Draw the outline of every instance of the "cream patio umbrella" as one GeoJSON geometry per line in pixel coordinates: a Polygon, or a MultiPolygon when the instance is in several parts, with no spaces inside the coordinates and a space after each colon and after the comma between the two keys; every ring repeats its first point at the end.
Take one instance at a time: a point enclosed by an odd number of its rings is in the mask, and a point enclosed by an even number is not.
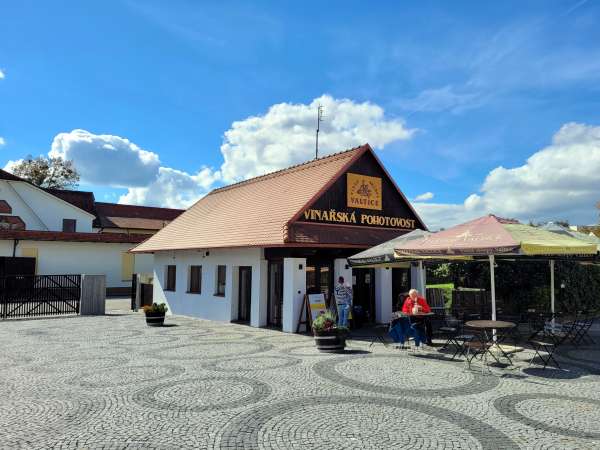
{"type": "Polygon", "coordinates": [[[418,239],[406,242],[396,248],[395,252],[397,257],[448,259],[459,256],[480,259],[486,258],[489,262],[492,304],[492,320],[496,320],[495,258],[520,257],[550,260],[551,272],[551,308],[553,315],[555,306],[554,279],[554,259],[564,257],[586,258],[590,259],[596,256],[598,249],[595,244],[520,223],[514,220],[503,219],[493,215],[488,215],[418,239]]]}

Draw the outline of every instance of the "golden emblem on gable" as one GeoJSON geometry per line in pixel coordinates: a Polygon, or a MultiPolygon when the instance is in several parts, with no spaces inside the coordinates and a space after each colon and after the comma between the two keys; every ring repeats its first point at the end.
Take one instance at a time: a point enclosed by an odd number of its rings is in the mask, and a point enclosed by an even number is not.
{"type": "Polygon", "coordinates": [[[353,208],[360,208],[378,210],[382,210],[382,178],[351,173],[347,173],[347,206],[353,208]]]}

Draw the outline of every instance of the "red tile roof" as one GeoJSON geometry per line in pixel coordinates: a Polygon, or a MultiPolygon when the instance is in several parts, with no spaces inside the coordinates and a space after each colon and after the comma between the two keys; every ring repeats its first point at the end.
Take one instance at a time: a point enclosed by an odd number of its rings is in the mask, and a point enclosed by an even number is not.
{"type": "Polygon", "coordinates": [[[15,239],[22,240],[51,241],[82,242],[119,243],[129,243],[136,244],[142,242],[149,237],[148,235],[140,234],[110,233],[88,233],[76,232],[72,233],[49,231],[25,230],[21,231],[13,230],[0,230],[0,240],[11,240],[15,239]]]}
{"type": "Polygon", "coordinates": [[[284,245],[289,221],[349,167],[359,157],[372,149],[367,144],[359,147],[217,189],[212,191],[163,229],[133,250],[135,252],[150,252],[164,250],[217,248],[224,247],[271,246],[284,245]]]}
{"type": "Polygon", "coordinates": [[[27,182],[27,181],[8,172],[4,170],[0,169],[0,179],[2,180],[15,181],[23,181],[27,182]]]}
{"type": "Polygon", "coordinates": [[[181,214],[185,210],[177,209],[117,204],[112,203],[96,202],[93,192],[47,188],[41,188],[22,178],[0,169],[0,179],[25,182],[45,191],[97,217],[92,224],[96,228],[125,229],[136,229],[154,231],[161,229],[168,223],[181,214]]]}
{"type": "Polygon", "coordinates": [[[11,214],[12,212],[12,208],[8,202],[4,200],[0,200],[0,213],[5,214],[11,214]]]}
{"type": "Polygon", "coordinates": [[[176,209],[152,207],[96,202],[97,219],[93,225],[100,228],[123,228],[132,229],[159,230],[163,228],[170,222],[184,212],[184,210],[176,209]]]}
{"type": "Polygon", "coordinates": [[[91,214],[96,215],[95,210],[95,198],[92,192],[58,189],[44,188],[45,191],[77,207],[91,214]]]}

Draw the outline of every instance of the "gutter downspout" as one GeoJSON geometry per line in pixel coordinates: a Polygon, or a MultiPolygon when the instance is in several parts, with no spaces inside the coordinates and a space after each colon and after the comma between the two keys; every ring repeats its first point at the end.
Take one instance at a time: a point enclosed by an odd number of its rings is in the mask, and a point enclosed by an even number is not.
{"type": "Polygon", "coordinates": [[[12,257],[15,257],[16,255],[16,250],[19,243],[19,241],[18,239],[14,239],[13,244],[13,248],[12,257]]]}

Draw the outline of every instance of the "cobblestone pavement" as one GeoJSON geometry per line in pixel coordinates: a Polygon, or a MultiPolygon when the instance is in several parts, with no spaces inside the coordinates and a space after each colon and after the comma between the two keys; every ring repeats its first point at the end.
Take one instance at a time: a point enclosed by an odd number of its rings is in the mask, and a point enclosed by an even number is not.
{"type": "Polygon", "coordinates": [[[174,448],[335,449],[445,448],[490,449],[600,449],[600,351],[599,347],[566,348],[558,358],[565,370],[528,368],[526,351],[518,354],[514,369],[492,369],[492,373],[483,372],[477,364],[469,371],[462,361],[450,361],[433,348],[423,352],[404,351],[365,341],[349,341],[351,351],[343,355],[318,354],[311,338],[237,325],[170,316],[164,328],[147,327],[141,314],[115,315],[1,322],[0,327],[0,447],[5,448],[85,448],[170,449],[174,448]]]}

